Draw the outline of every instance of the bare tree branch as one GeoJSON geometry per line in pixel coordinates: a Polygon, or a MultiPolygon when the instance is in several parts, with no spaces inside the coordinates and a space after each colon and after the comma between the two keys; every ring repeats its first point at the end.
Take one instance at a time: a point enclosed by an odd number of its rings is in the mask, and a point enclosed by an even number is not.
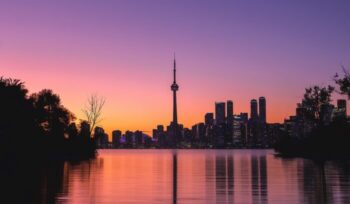
{"type": "Polygon", "coordinates": [[[87,104],[85,106],[83,110],[82,110],[86,118],[86,120],[90,125],[90,131],[92,132],[96,125],[100,122],[101,122],[102,109],[105,103],[105,98],[97,96],[96,94],[91,94],[87,100],[87,104]]]}

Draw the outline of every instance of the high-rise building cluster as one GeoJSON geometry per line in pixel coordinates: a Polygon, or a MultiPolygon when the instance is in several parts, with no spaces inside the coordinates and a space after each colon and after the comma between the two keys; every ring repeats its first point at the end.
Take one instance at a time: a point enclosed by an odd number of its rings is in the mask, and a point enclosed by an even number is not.
{"type": "MultiPolygon", "coordinates": [[[[173,94],[173,118],[171,122],[165,129],[163,125],[159,125],[152,132],[152,138],[143,135],[142,131],[134,131],[136,132],[126,131],[123,136],[120,130],[113,131],[112,140],[112,147],[138,148],[143,147],[170,148],[254,148],[266,148],[271,146],[272,142],[271,137],[268,137],[269,133],[269,126],[266,122],[266,100],[263,96],[259,98],[259,102],[255,99],[251,100],[251,105],[250,118],[248,118],[248,113],[241,113],[237,115],[234,114],[234,103],[230,99],[226,102],[215,102],[215,118],[213,113],[206,113],[204,117],[204,122],[198,123],[194,125],[189,129],[178,123],[177,106],[177,93],[179,86],[176,81],[176,61],[174,57],[173,68],[173,81],[170,87],[173,94]]],[[[106,147],[106,136],[102,130],[98,129],[96,135],[100,135],[97,140],[98,147],[106,147]]]]}
{"type": "MultiPolygon", "coordinates": [[[[253,98],[250,102],[250,114],[246,113],[234,114],[234,105],[233,101],[229,100],[225,102],[215,102],[215,112],[209,112],[204,114],[204,121],[196,124],[189,129],[180,124],[177,125],[177,132],[174,133],[174,124],[172,121],[168,126],[158,125],[152,132],[152,136],[147,135],[140,131],[127,131],[123,134],[119,129],[112,132],[112,142],[108,143],[108,137],[102,128],[96,127],[94,133],[96,143],[99,148],[268,148],[272,147],[278,137],[282,135],[287,135],[294,138],[304,138],[317,124],[313,121],[308,119],[305,108],[298,104],[294,116],[291,116],[282,123],[267,123],[266,118],[266,101],[265,97],[261,97],[257,100],[253,98]]],[[[320,120],[323,125],[329,124],[334,120],[343,118],[347,118],[347,109],[346,100],[339,99],[336,106],[330,104],[324,105],[320,108],[320,120]]]]}
{"type": "Polygon", "coordinates": [[[152,132],[152,138],[140,131],[131,132],[127,131],[123,134],[118,130],[112,131],[112,142],[108,144],[106,135],[102,129],[98,127],[95,130],[95,134],[98,135],[97,145],[101,148],[113,147],[114,148],[267,148],[271,147],[273,141],[272,137],[269,137],[270,130],[275,125],[266,123],[266,99],[260,96],[259,101],[253,99],[251,102],[251,113],[249,118],[247,113],[234,114],[234,105],[233,101],[229,100],[225,102],[215,102],[215,113],[209,112],[204,115],[204,122],[197,123],[190,128],[185,128],[182,124],[177,124],[175,133],[174,128],[173,120],[168,126],[158,125],[152,132]]]}
{"type": "Polygon", "coordinates": [[[248,113],[244,113],[234,114],[234,105],[233,101],[229,100],[226,102],[215,102],[215,113],[206,113],[204,116],[204,124],[203,122],[193,125],[191,129],[181,129],[181,143],[180,147],[203,148],[266,148],[271,147],[273,141],[269,134],[270,125],[266,123],[266,99],[263,97],[259,97],[259,104],[256,99],[251,100],[251,109],[250,117],[248,117],[248,113]]]}
{"type": "MultiPolygon", "coordinates": [[[[181,124],[178,123],[177,107],[177,93],[179,86],[176,81],[176,62],[174,57],[173,70],[173,81],[170,87],[173,94],[173,115],[172,120],[168,126],[159,125],[152,132],[152,137],[145,134],[141,131],[127,131],[123,134],[118,130],[113,131],[112,136],[112,143],[108,143],[108,136],[101,127],[96,127],[94,134],[96,145],[100,148],[198,148],[270,148],[281,135],[287,135],[293,137],[300,138],[304,137],[317,125],[314,120],[309,120],[307,116],[307,112],[303,106],[299,104],[296,110],[296,115],[285,120],[283,124],[276,123],[271,125],[267,123],[266,99],[262,96],[257,99],[250,100],[250,115],[244,113],[234,114],[234,102],[231,100],[224,102],[215,102],[215,113],[209,112],[204,115],[204,122],[197,123],[190,128],[186,128],[181,124]]],[[[337,100],[337,108],[330,104],[322,104],[318,118],[322,125],[327,125],[337,118],[346,118],[347,109],[346,104],[346,100],[337,100]]]]}

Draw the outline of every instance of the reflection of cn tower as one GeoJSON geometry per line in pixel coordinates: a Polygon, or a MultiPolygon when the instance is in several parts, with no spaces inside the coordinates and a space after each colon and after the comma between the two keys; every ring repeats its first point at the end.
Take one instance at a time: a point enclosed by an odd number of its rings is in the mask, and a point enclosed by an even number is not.
{"type": "Polygon", "coordinates": [[[174,153],[173,151],[173,203],[176,204],[177,202],[177,156],[176,149],[174,153]]]}

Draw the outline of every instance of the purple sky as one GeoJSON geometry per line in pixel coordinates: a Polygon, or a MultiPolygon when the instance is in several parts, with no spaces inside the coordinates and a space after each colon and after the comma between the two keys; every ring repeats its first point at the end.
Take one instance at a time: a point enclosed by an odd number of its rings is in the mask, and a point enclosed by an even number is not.
{"type": "Polygon", "coordinates": [[[268,108],[268,121],[277,122],[294,113],[295,104],[299,102],[305,87],[315,84],[326,85],[332,83],[331,79],[334,74],[341,71],[340,65],[350,68],[350,1],[179,1],[77,1],[11,1],[0,1],[0,68],[2,75],[23,79],[31,91],[37,91],[43,88],[51,88],[60,94],[65,105],[81,118],[81,107],[90,93],[97,93],[107,98],[104,122],[100,124],[108,129],[119,128],[123,130],[141,128],[149,130],[159,123],[167,124],[171,119],[171,98],[170,85],[173,53],[176,52],[180,87],[179,96],[179,120],[188,126],[201,121],[205,112],[213,111],[214,101],[232,99],[235,104],[235,112],[249,111],[249,100],[263,95],[267,98],[268,108]]]}

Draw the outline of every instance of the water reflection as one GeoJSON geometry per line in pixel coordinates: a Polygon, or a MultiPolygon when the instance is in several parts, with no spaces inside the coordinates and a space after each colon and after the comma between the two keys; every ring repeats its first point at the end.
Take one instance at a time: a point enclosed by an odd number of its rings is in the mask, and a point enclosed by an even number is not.
{"type": "Polygon", "coordinates": [[[252,191],[251,189],[252,195],[252,199],[253,203],[267,203],[267,174],[266,155],[262,156],[252,155],[251,160],[251,185],[252,191]]]}
{"type": "Polygon", "coordinates": [[[221,203],[225,201],[226,201],[226,196],[227,194],[226,189],[227,191],[226,180],[227,179],[226,172],[226,158],[221,155],[217,155],[219,156],[216,156],[215,165],[215,173],[216,199],[216,203],[221,203]]]}
{"type": "Polygon", "coordinates": [[[173,203],[175,204],[177,201],[177,154],[175,151],[173,154],[173,203]]]}
{"type": "Polygon", "coordinates": [[[54,203],[57,195],[60,194],[68,193],[67,189],[63,187],[68,180],[64,179],[63,163],[51,164],[43,168],[42,166],[38,167],[38,165],[25,165],[11,164],[5,163],[2,167],[0,171],[0,186],[1,190],[0,193],[1,203],[54,203]]]}
{"type": "Polygon", "coordinates": [[[350,203],[350,172],[350,164],[348,163],[339,163],[334,165],[340,169],[339,172],[339,176],[337,181],[338,183],[339,189],[337,189],[337,191],[342,192],[349,192],[347,193],[341,193],[341,200],[343,200],[345,204],[346,203],[350,203]]]}
{"type": "Polygon", "coordinates": [[[227,159],[227,167],[228,189],[228,202],[231,203],[233,202],[234,184],[234,160],[232,155],[229,155],[227,159]]]}
{"type": "Polygon", "coordinates": [[[303,164],[303,178],[301,182],[303,183],[303,188],[302,188],[304,196],[305,201],[309,203],[317,203],[321,204],[323,203],[327,203],[327,187],[325,174],[324,169],[324,164],[318,163],[316,163],[312,161],[305,161],[303,164]]]}
{"type": "Polygon", "coordinates": [[[350,203],[350,162],[330,162],[320,163],[302,159],[283,159],[274,157],[273,151],[259,150],[102,150],[97,159],[78,163],[67,163],[52,164],[44,168],[33,165],[24,166],[20,168],[14,167],[3,168],[0,175],[3,200],[10,200],[6,203],[283,203],[350,203]]]}

